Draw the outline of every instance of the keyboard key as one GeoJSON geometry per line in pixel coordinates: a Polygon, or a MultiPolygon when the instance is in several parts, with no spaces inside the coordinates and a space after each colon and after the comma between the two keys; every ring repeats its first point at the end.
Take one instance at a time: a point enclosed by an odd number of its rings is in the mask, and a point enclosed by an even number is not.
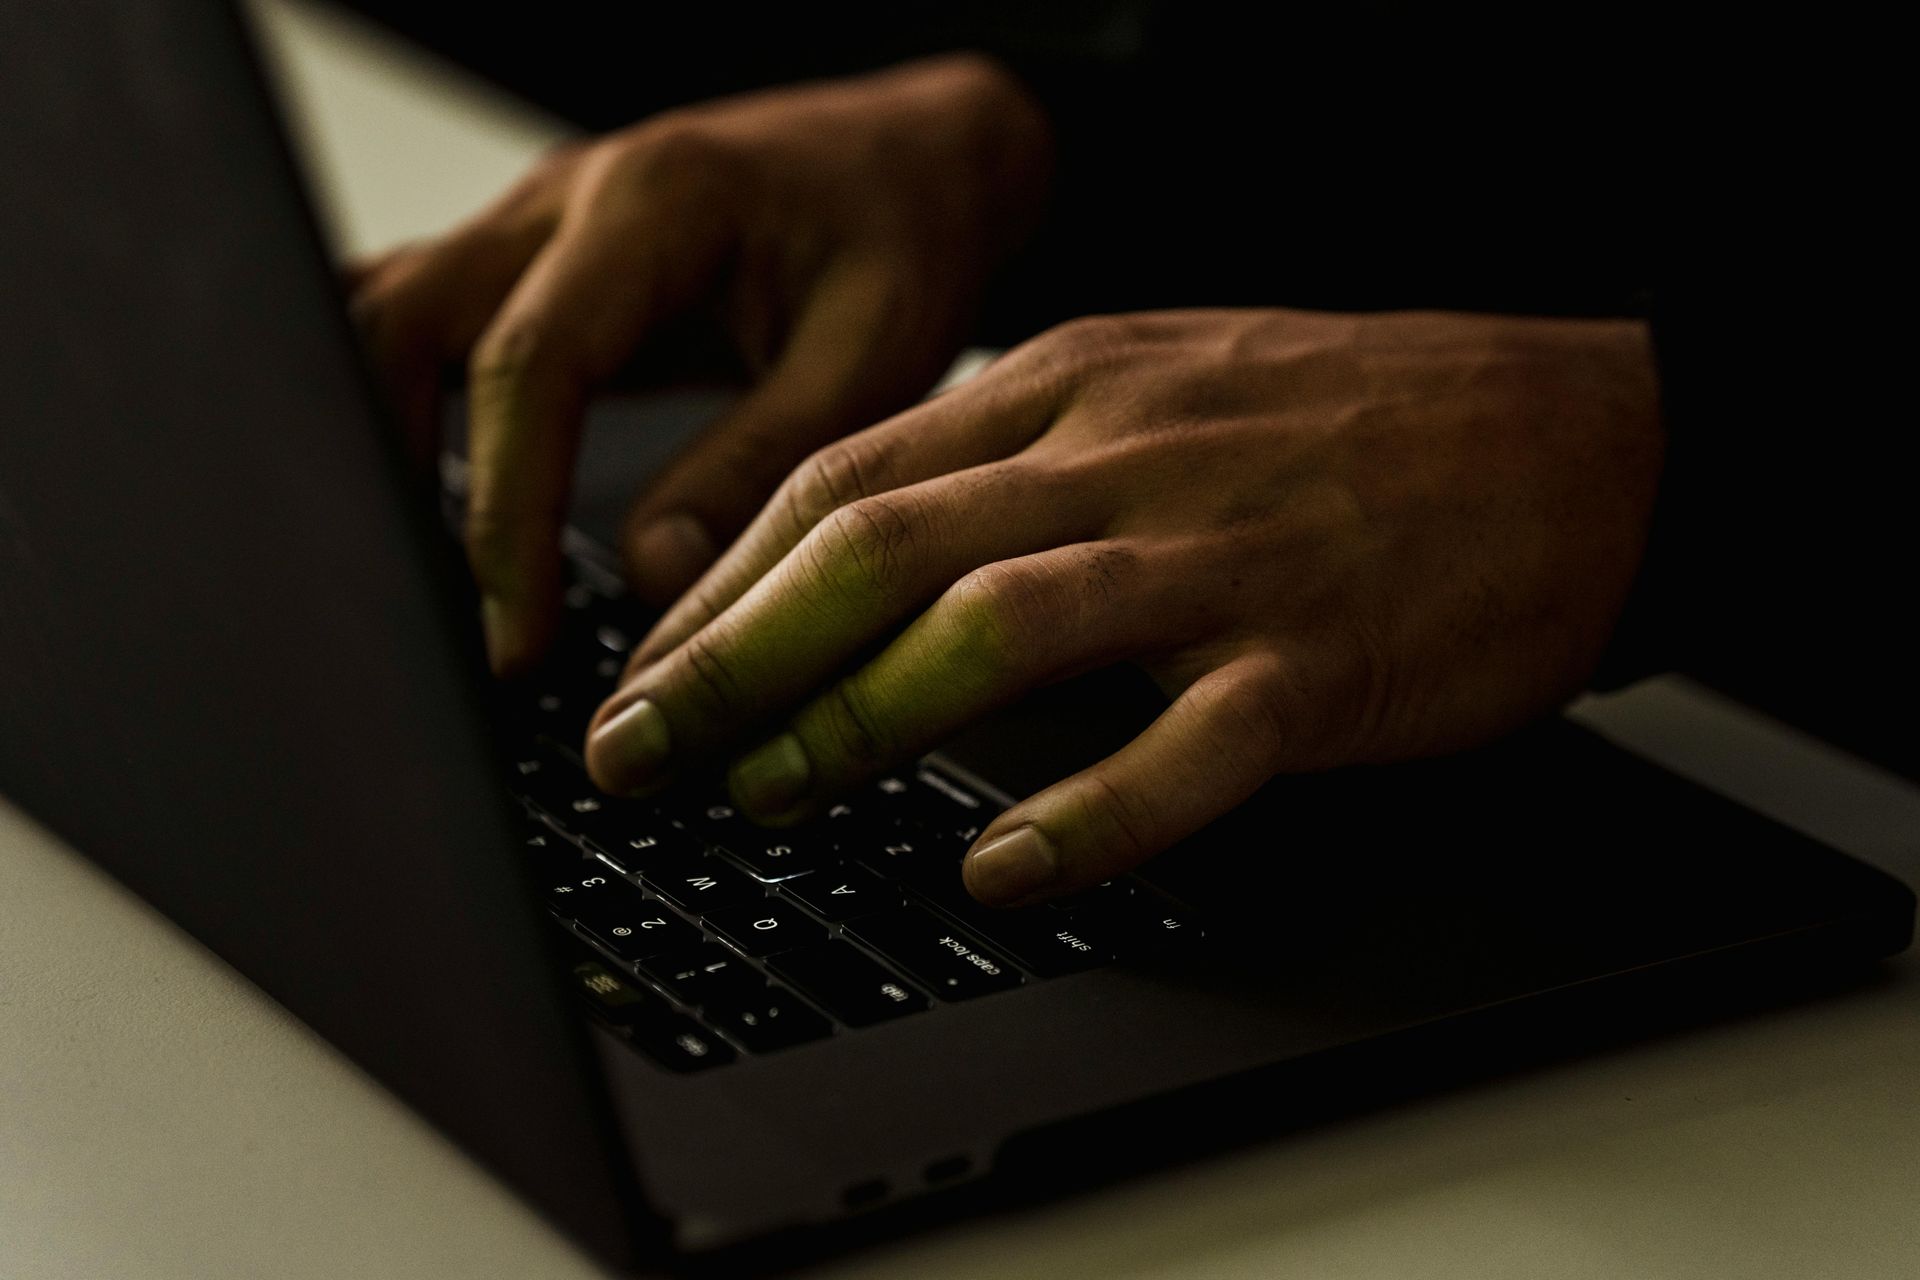
{"type": "Polygon", "coordinates": [[[910,783],[903,792],[903,798],[919,812],[938,816],[935,820],[944,823],[955,823],[976,820],[983,822],[996,811],[996,806],[990,805],[971,788],[958,783],[931,769],[921,768],[914,771],[910,783]]]}
{"type": "Polygon", "coordinates": [[[990,923],[982,925],[987,938],[1007,951],[1020,964],[1042,977],[1060,976],[1098,966],[1112,960],[1116,953],[1113,941],[1097,920],[1084,920],[1078,916],[1048,911],[1038,907],[1005,914],[1016,916],[996,929],[990,923]]]}
{"type": "Polygon", "coordinates": [[[1069,918],[1085,928],[1098,930],[1111,941],[1117,953],[1123,956],[1134,954],[1163,945],[1196,941],[1204,937],[1204,929],[1185,909],[1152,891],[1141,891],[1129,897],[1102,901],[1069,914],[1069,918]]]}
{"type": "Polygon", "coordinates": [[[1020,975],[999,957],[989,953],[955,927],[922,908],[910,907],[858,919],[846,926],[847,932],[872,948],[942,998],[957,1001],[1019,986],[1020,975]]]}
{"type": "Polygon", "coordinates": [[[707,942],[691,948],[645,959],[638,966],[639,970],[685,1004],[700,1006],[712,1001],[735,1004],[751,1002],[766,985],[764,977],[745,960],[719,944],[707,942]]]}
{"type": "Polygon", "coordinates": [[[926,900],[978,937],[1039,976],[1056,976],[1105,963],[1117,954],[1109,945],[1110,929],[1096,926],[1077,931],[1072,927],[1079,916],[1043,905],[1012,909],[985,906],[973,898],[957,878],[953,882],[920,891],[926,900]]]}
{"type": "Polygon", "coordinates": [[[916,886],[935,886],[959,880],[959,855],[938,853],[919,837],[897,832],[860,851],[859,862],[878,876],[916,886]]]}
{"type": "MultiPolygon", "coordinates": [[[[610,852],[642,847],[636,841],[642,836],[671,841],[678,833],[649,805],[610,797],[598,791],[581,767],[545,744],[513,761],[509,790],[545,815],[551,824],[576,838],[584,838],[610,852]]],[[[686,847],[688,842],[681,838],[679,847],[686,847]]]]}
{"type": "Polygon", "coordinates": [[[758,900],[763,896],[763,887],[726,862],[703,856],[674,855],[643,865],[642,876],[646,883],[673,904],[697,915],[758,900]]]}
{"type": "Polygon", "coordinates": [[[1123,879],[1101,882],[1092,888],[1050,899],[1044,904],[1054,911],[1069,912],[1114,907],[1123,903],[1134,894],[1135,886],[1133,882],[1123,879]]]}
{"type": "Polygon", "coordinates": [[[661,1009],[660,1003],[637,986],[619,976],[598,961],[583,961],[574,965],[571,970],[579,992],[593,1010],[605,1019],[618,1025],[629,1025],[652,1009],[661,1009]]]}
{"type": "Polygon", "coordinates": [[[634,1044],[655,1061],[671,1070],[685,1072],[702,1070],[734,1061],[737,1056],[734,1050],[719,1037],[684,1015],[667,1010],[650,1010],[627,1027],[634,1044]]]}
{"type": "Polygon", "coordinates": [[[520,699],[526,715],[521,727],[533,733],[550,738],[561,744],[577,744],[583,742],[589,722],[602,699],[597,693],[568,682],[534,679],[520,699]]]}
{"type": "Polygon", "coordinates": [[[732,1035],[753,1052],[769,1052],[830,1035],[831,1023],[787,992],[769,988],[750,1001],[729,1005],[709,1002],[703,1009],[704,1017],[718,1028],[732,1035]]]}
{"type": "Polygon", "coordinates": [[[691,947],[701,940],[700,932],[667,909],[659,900],[640,898],[624,898],[616,904],[603,907],[597,899],[589,897],[588,910],[576,915],[576,923],[593,938],[622,960],[632,963],[647,957],[691,947]]]}
{"type": "Polygon", "coordinates": [[[735,840],[746,841],[753,833],[765,830],[755,826],[738,813],[724,796],[710,796],[703,800],[696,799],[672,809],[671,813],[696,840],[706,845],[726,845],[735,840]]]}
{"type": "Polygon", "coordinates": [[[549,906],[557,913],[570,920],[589,918],[597,913],[644,912],[657,910],[657,904],[649,903],[638,888],[597,862],[583,860],[572,878],[551,880],[546,884],[545,895],[549,906]]]}
{"type": "Polygon", "coordinates": [[[758,879],[768,882],[778,882],[806,874],[830,863],[832,859],[829,848],[815,837],[783,832],[761,831],[753,834],[742,833],[717,849],[742,864],[758,879]]]}
{"type": "Polygon", "coordinates": [[[589,869],[584,866],[585,856],[579,848],[543,824],[528,818],[528,828],[522,832],[522,847],[529,863],[541,878],[557,882],[572,878],[577,871],[583,874],[589,869]]]}
{"type": "Polygon", "coordinates": [[[848,866],[825,869],[821,873],[783,884],[782,891],[829,921],[840,922],[903,904],[900,889],[859,866],[848,866]]]}
{"type": "Polygon", "coordinates": [[[509,769],[509,790],[524,802],[543,812],[565,811],[576,796],[592,793],[591,785],[577,767],[550,748],[543,746],[527,750],[514,759],[509,769]]]}
{"type": "Polygon", "coordinates": [[[630,809],[608,808],[582,822],[578,829],[587,843],[625,871],[639,875],[654,861],[677,855],[690,856],[699,854],[698,844],[655,812],[635,806],[630,809]]]}
{"type": "Polygon", "coordinates": [[[830,942],[777,956],[768,965],[779,976],[849,1026],[862,1027],[925,1010],[931,1001],[922,993],[856,949],[841,942],[830,942]]]}
{"type": "Polygon", "coordinates": [[[776,898],[768,898],[754,903],[709,913],[705,918],[706,925],[749,955],[760,957],[821,941],[826,936],[823,929],[792,906],[776,898]]]}

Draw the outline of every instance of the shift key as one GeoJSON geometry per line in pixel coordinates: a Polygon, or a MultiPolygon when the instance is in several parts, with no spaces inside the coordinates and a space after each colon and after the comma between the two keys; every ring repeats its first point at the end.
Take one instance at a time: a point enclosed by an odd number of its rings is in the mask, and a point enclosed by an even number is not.
{"type": "Polygon", "coordinates": [[[846,933],[876,950],[936,994],[947,1000],[963,1000],[1021,985],[1020,975],[1005,960],[980,948],[972,939],[922,909],[909,907],[859,919],[845,926],[846,933]]]}

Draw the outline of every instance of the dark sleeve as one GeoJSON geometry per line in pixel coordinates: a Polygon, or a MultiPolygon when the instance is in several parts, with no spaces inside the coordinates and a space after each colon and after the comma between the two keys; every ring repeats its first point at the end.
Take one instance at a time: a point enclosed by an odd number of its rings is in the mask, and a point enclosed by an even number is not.
{"type": "Polygon", "coordinates": [[[1920,706],[1920,630],[1914,623],[1916,531],[1908,338],[1892,308],[1906,292],[1897,200],[1885,160],[1898,146],[1883,122],[1896,119],[1862,92],[1875,79],[1857,66],[1858,85],[1809,74],[1787,80],[1695,77],[1692,94],[1675,94],[1662,147],[1660,243],[1654,266],[1653,322],[1668,443],[1662,486],[1641,575],[1595,683],[1609,689],[1656,672],[1679,671],[1900,771],[1920,778],[1920,741],[1907,720],[1920,706]],[[1717,103],[1709,114],[1687,103],[1717,103]]]}
{"type": "Polygon", "coordinates": [[[1005,314],[1025,313],[1027,330],[1076,313],[1191,305],[1276,305],[1348,309],[1431,306],[1551,314],[1632,314],[1644,302],[1645,98],[1635,64],[1641,31],[1629,7],[1575,18],[1554,12],[1516,27],[1487,9],[1363,2],[1328,6],[1231,6],[1192,0],[1142,6],[1126,39],[1069,49],[1002,52],[1047,108],[1059,140],[1060,174],[1050,219],[1027,255],[1008,271],[998,298],[1005,314]]]}

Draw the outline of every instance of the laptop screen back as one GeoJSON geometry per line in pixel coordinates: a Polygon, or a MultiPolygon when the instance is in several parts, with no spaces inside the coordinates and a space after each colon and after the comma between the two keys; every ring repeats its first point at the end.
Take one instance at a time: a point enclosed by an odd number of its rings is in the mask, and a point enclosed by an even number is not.
{"type": "Polygon", "coordinates": [[[373,414],[329,269],[236,14],[207,0],[19,0],[0,9],[0,165],[0,294],[6,313],[0,377],[0,789],[141,893],[589,1240],[622,1252],[620,1177],[578,1024],[549,983],[545,933],[529,913],[475,696],[478,646],[455,622],[455,573],[428,533],[434,504],[412,493],[373,414]]]}

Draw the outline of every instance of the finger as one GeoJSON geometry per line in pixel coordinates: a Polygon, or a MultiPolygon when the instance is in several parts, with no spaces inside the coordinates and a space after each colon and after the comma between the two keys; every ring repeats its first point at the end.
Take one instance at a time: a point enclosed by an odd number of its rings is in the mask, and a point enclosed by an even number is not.
{"type": "Polygon", "coordinates": [[[988,906],[1013,906],[1095,885],[1132,869],[1236,806],[1289,762],[1305,733],[1296,735],[1289,686],[1272,659],[1243,657],[1196,680],[1135,740],[1103,761],[1048,788],[996,817],[962,862],[969,892],[988,906]]]}
{"type": "Polygon", "coordinates": [[[728,778],[737,807],[756,821],[780,823],[802,819],[828,797],[940,742],[979,716],[1042,684],[1187,637],[1170,632],[1166,619],[1192,616],[1178,606],[1189,579],[1150,581],[1139,555],[1121,543],[1106,542],[1062,547],[974,570],[946,591],[875,658],[796,712],[783,731],[736,763],[728,778]]]}
{"type": "Polygon", "coordinates": [[[466,528],[469,561],[480,589],[490,660],[501,674],[522,670],[538,659],[551,635],[560,581],[558,551],[586,400],[594,387],[617,369],[653,328],[687,306],[713,269],[718,253],[717,222],[709,218],[690,231],[680,228],[682,210],[669,203],[635,205],[596,201],[587,193],[532,261],[475,345],[468,372],[470,488],[466,528]]]}
{"type": "Polygon", "coordinates": [[[437,457],[442,376],[445,367],[464,358],[530,261],[554,231],[588,147],[578,142],[556,147],[497,200],[437,240],[426,244],[402,245],[348,269],[353,313],[364,337],[369,358],[398,415],[411,453],[424,464],[437,457]]]}
{"type": "Polygon", "coordinates": [[[884,422],[818,450],[792,471],[733,546],[670,608],[631,656],[627,674],[635,674],[684,642],[741,597],[831,513],[863,499],[1015,454],[1048,428],[1054,418],[1057,401],[1051,386],[1029,380],[982,375],[979,382],[909,409],[884,422]]]}
{"type": "Polygon", "coordinates": [[[369,270],[351,304],[371,362],[399,418],[411,456],[430,463],[439,449],[439,410],[444,368],[466,355],[549,234],[547,226],[475,223],[430,246],[403,249],[369,270]]]}
{"type": "Polygon", "coordinates": [[[638,499],[628,517],[625,544],[629,583],[646,602],[665,607],[683,594],[745,526],[791,469],[813,449],[908,403],[932,385],[947,344],[901,330],[896,268],[890,263],[857,261],[844,262],[819,281],[768,374],[734,409],[700,435],[638,499]]]}
{"type": "Polygon", "coordinates": [[[374,253],[350,257],[338,264],[338,278],[344,291],[350,295],[358,293],[385,269],[410,254],[418,252],[420,245],[409,240],[374,253]]]}
{"type": "Polygon", "coordinates": [[[728,610],[626,685],[596,716],[587,745],[587,763],[596,783],[611,791],[627,793],[653,782],[668,766],[708,755],[816,690],[870,644],[978,566],[1081,540],[1081,519],[1065,486],[1043,472],[1008,461],[862,499],[833,513],[728,610]],[[1016,518],[980,520],[981,509],[1019,513],[1016,518]]]}

